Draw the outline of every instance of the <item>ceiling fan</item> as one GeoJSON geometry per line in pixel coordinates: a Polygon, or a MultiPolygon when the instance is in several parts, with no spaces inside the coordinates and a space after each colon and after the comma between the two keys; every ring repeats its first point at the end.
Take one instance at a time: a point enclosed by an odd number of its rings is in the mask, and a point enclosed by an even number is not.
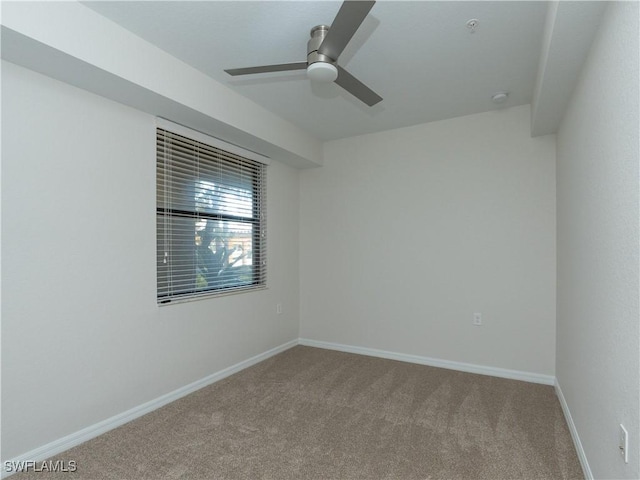
{"type": "Polygon", "coordinates": [[[310,33],[311,37],[307,45],[307,61],[291,63],[232,69],[224,70],[232,76],[296,70],[306,70],[309,78],[313,81],[334,82],[370,107],[382,101],[381,97],[337,64],[338,58],[346,46],[360,26],[376,1],[346,0],[342,5],[331,26],[319,25],[312,28],[310,33]]]}

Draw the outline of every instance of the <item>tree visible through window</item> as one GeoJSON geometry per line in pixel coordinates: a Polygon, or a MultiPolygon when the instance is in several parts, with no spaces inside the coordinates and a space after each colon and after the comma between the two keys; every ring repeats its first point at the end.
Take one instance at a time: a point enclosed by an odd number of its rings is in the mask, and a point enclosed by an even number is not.
{"type": "Polygon", "coordinates": [[[202,142],[159,128],[157,132],[157,215],[158,301],[164,303],[179,298],[225,293],[229,291],[264,287],[266,280],[266,257],[265,186],[266,166],[262,163],[202,142]]]}

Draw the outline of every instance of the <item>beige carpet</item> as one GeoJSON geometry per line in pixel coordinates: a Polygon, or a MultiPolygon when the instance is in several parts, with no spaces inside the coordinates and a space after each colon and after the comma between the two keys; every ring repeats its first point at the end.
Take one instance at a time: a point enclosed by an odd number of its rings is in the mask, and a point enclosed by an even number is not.
{"type": "Polygon", "coordinates": [[[77,461],[76,473],[31,473],[15,475],[16,480],[56,478],[67,479],[468,479],[567,479],[584,478],[558,401],[552,387],[332,351],[298,346],[57,456],[54,460],[77,461]]]}

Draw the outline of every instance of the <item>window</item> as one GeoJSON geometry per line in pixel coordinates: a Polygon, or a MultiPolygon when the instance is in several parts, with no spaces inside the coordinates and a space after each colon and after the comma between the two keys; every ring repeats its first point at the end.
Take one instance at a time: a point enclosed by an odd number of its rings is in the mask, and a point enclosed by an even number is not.
{"type": "Polygon", "coordinates": [[[161,303],[261,288],[266,286],[266,163],[260,156],[180,126],[158,122],[156,146],[157,164],[156,176],[157,204],[157,299],[161,303]]]}

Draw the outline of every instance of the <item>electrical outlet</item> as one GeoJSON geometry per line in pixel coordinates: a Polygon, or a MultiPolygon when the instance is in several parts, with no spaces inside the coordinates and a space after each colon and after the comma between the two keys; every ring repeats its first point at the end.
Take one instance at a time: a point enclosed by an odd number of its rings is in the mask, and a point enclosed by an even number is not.
{"type": "Polygon", "coordinates": [[[282,314],[282,303],[277,303],[276,306],[276,313],[278,314],[282,314]]]}
{"type": "Polygon", "coordinates": [[[482,314],[478,312],[475,312],[473,315],[473,325],[480,326],[482,325],[482,314]]]}
{"type": "Polygon", "coordinates": [[[625,463],[628,463],[628,433],[624,426],[620,423],[620,434],[619,445],[620,453],[623,458],[625,463]]]}

